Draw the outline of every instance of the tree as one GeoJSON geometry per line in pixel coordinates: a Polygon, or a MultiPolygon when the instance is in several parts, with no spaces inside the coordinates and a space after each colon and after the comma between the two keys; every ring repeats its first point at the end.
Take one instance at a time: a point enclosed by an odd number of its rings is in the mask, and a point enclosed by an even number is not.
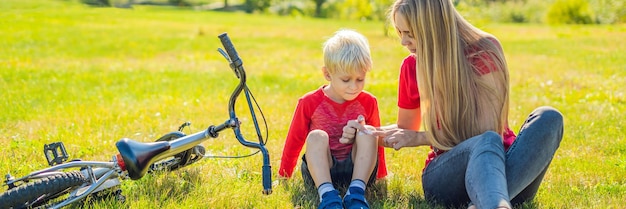
{"type": "Polygon", "coordinates": [[[313,0],[315,3],[315,17],[321,17],[322,15],[322,5],[327,1],[325,0],[313,0]]]}

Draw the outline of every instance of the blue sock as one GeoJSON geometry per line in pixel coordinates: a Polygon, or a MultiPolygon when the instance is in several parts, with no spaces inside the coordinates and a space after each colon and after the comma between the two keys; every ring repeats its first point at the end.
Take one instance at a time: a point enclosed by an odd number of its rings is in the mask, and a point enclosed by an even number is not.
{"type": "Polygon", "coordinates": [[[329,192],[335,190],[335,189],[332,183],[330,182],[324,182],[326,183],[322,183],[318,188],[318,193],[320,198],[320,202],[322,200],[322,196],[327,192],[329,192]]]}
{"type": "Polygon", "coordinates": [[[350,193],[350,188],[359,188],[364,191],[366,186],[365,182],[363,180],[359,179],[354,179],[356,180],[352,180],[346,193],[346,195],[349,195],[350,193]]]}

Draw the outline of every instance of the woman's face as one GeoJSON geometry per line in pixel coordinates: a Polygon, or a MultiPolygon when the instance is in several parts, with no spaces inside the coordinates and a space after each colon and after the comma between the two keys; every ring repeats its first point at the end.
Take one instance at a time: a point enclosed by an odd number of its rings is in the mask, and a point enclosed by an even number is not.
{"type": "Polygon", "coordinates": [[[397,12],[394,16],[394,21],[396,29],[401,39],[401,45],[405,46],[410,52],[414,54],[416,51],[416,42],[415,37],[410,30],[409,24],[408,22],[402,14],[398,13],[397,12]]]}

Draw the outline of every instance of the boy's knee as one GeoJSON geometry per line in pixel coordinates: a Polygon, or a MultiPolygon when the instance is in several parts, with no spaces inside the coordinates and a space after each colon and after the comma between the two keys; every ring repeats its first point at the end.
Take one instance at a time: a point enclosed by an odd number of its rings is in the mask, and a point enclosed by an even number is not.
{"type": "Polygon", "coordinates": [[[324,139],[328,139],[329,137],[328,133],[327,132],[322,130],[317,129],[315,130],[310,131],[307,137],[308,140],[312,139],[319,140],[324,139]]]}
{"type": "Polygon", "coordinates": [[[317,130],[312,130],[308,135],[306,140],[306,144],[308,145],[321,144],[328,144],[329,138],[329,137],[328,133],[322,130],[316,129],[317,130]]]}
{"type": "Polygon", "coordinates": [[[370,131],[376,131],[376,128],[373,126],[369,125],[365,125],[365,128],[370,131]]]}
{"type": "MultiPolygon", "coordinates": [[[[375,136],[366,134],[358,131],[355,143],[362,144],[366,144],[377,145],[378,143],[375,136]]],[[[370,131],[374,131],[376,130],[375,127],[369,125],[365,125],[366,129],[370,131]]]]}

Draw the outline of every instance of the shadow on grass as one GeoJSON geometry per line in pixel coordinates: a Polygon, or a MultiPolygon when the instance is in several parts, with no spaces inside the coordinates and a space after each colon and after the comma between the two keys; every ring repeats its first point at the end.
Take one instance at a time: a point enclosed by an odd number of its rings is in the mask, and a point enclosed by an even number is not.
{"type": "Polygon", "coordinates": [[[119,208],[125,204],[126,200],[151,199],[158,203],[170,201],[175,201],[179,202],[183,200],[199,185],[202,180],[203,173],[198,169],[182,169],[170,172],[162,171],[149,174],[138,180],[134,181],[126,181],[119,187],[107,192],[88,198],[85,203],[105,206],[105,208],[119,208]],[[115,205],[109,205],[113,203],[115,205]],[[116,201],[111,201],[113,199],[116,201]]]}
{"type": "MultiPolygon", "coordinates": [[[[404,191],[398,187],[390,186],[386,179],[380,179],[372,186],[366,190],[366,196],[371,208],[385,208],[394,209],[398,208],[425,209],[445,209],[446,207],[439,205],[434,205],[424,199],[423,195],[418,191],[404,191]]],[[[290,193],[290,197],[294,208],[303,209],[316,209],[319,203],[319,197],[315,188],[307,188],[304,184],[301,178],[295,177],[294,179],[285,181],[281,184],[284,188],[286,192],[290,193]]],[[[540,208],[533,200],[513,207],[516,209],[535,209],[540,208]]],[[[337,188],[342,196],[345,194],[346,188],[337,188]]],[[[459,209],[465,209],[465,207],[459,207],[459,209]]]]}
{"type": "Polygon", "coordinates": [[[534,209],[541,208],[534,200],[530,200],[532,201],[525,202],[522,204],[518,204],[513,207],[516,209],[534,209]]]}
{"type": "MultiPolygon", "coordinates": [[[[397,192],[390,192],[388,189],[388,184],[386,179],[380,179],[371,186],[366,189],[366,197],[371,208],[433,208],[422,196],[416,193],[411,193],[405,194],[397,192]]],[[[295,209],[296,208],[302,209],[309,208],[317,208],[319,201],[319,197],[316,190],[313,188],[307,188],[304,184],[301,178],[294,178],[293,180],[282,183],[286,191],[290,193],[291,201],[295,209]]],[[[345,194],[347,187],[340,187],[342,188],[337,188],[342,196],[345,194]]]]}

